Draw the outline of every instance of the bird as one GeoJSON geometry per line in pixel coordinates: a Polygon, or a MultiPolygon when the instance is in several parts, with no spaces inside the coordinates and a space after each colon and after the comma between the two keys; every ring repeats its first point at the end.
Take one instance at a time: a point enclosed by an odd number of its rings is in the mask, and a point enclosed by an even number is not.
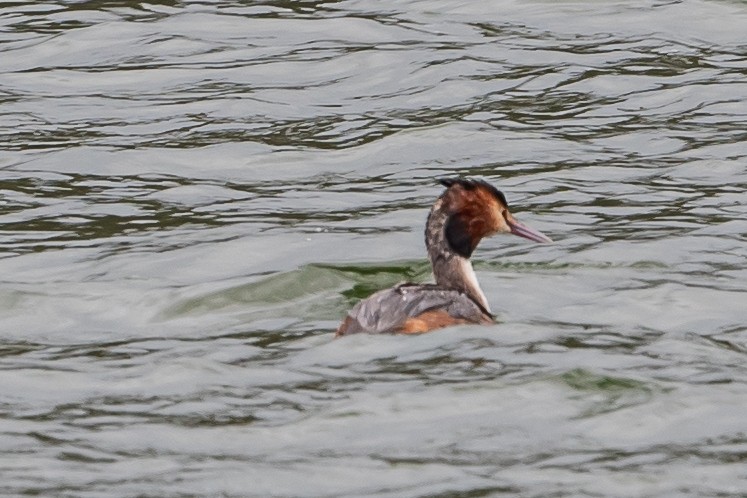
{"type": "Polygon", "coordinates": [[[470,260],[471,255],[483,238],[502,233],[517,235],[538,243],[553,242],[548,236],[517,221],[509,210],[505,195],[495,187],[483,180],[457,177],[438,180],[446,189],[435,201],[427,218],[425,232],[425,243],[436,283],[403,283],[375,293],[358,303],[349,311],[336,331],[336,337],[360,333],[391,333],[418,334],[458,324],[491,324],[495,323],[488,301],[479,284],[470,260]]]}

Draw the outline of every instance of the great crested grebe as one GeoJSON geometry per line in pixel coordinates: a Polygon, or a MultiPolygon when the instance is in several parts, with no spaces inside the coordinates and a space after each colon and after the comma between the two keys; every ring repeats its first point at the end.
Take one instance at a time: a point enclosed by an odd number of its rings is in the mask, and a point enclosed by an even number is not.
{"type": "Polygon", "coordinates": [[[356,304],[344,319],[336,332],[337,336],[359,333],[421,333],[456,324],[490,324],[494,322],[487,300],[479,285],[469,258],[482,238],[499,233],[510,233],[538,242],[553,242],[549,237],[518,222],[509,211],[505,196],[493,186],[481,180],[455,178],[439,180],[447,188],[433,205],[428,216],[425,231],[425,241],[436,284],[422,284],[406,283],[377,292],[356,304]]]}

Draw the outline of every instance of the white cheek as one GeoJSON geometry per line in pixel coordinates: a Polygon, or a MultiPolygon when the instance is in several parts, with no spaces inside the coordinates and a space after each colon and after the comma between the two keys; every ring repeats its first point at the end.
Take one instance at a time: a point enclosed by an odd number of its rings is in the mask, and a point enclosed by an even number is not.
{"type": "Polygon", "coordinates": [[[510,227],[503,216],[501,215],[497,224],[497,228],[495,232],[496,233],[508,233],[511,231],[510,227]]]}

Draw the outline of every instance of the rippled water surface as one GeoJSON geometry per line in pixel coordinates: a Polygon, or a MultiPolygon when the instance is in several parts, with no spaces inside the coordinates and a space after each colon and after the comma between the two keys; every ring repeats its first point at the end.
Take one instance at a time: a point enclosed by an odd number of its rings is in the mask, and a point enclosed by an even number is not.
{"type": "Polygon", "coordinates": [[[0,2],[0,494],[54,496],[374,496],[378,497],[587,496],[746,496],[747,483],[747,3],[732,1],[366,1],[71,1],[0,2]],[[440,189],[435,179],[455,175],[483,177],[505,192],[518,218],[555,238],[553,245],[534,245],[516,237],[488,238],[475,253],[476,270],[499,323],[489,327],[457,327],[419,336],[353,336],[335,340],[332,333],[347,309],[369,293],[404,280],[429,280],[422,239],[424,216],[440,189]]]}

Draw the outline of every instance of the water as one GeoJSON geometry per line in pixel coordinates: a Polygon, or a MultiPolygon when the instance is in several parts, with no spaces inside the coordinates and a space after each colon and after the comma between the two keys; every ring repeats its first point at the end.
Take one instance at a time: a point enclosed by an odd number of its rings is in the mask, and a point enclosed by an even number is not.
{"type": "Polygon", "coordinates": [[[364,2],[122,1],[3,2],[0,7],[0,465],[4,495],[81,496],[537,496],[743,496],[747,494],[747,248],[747,131],[747,46],[744,41],[747,3],[694,0],[637,2],[443,1],[364,2]],[[505,192],[518,218],[555,238],[554,245],[534,245],[513,236],[489,239],[476,251],[475,268],[500,323],[492,327],[458,327],[416,337],[354,336],[333,341],[331,332],[358,298],[403,280],[428,280],[421,232],[428,207],[441,190],[434,179],[449,175],[483,176],[505,192]]]}

